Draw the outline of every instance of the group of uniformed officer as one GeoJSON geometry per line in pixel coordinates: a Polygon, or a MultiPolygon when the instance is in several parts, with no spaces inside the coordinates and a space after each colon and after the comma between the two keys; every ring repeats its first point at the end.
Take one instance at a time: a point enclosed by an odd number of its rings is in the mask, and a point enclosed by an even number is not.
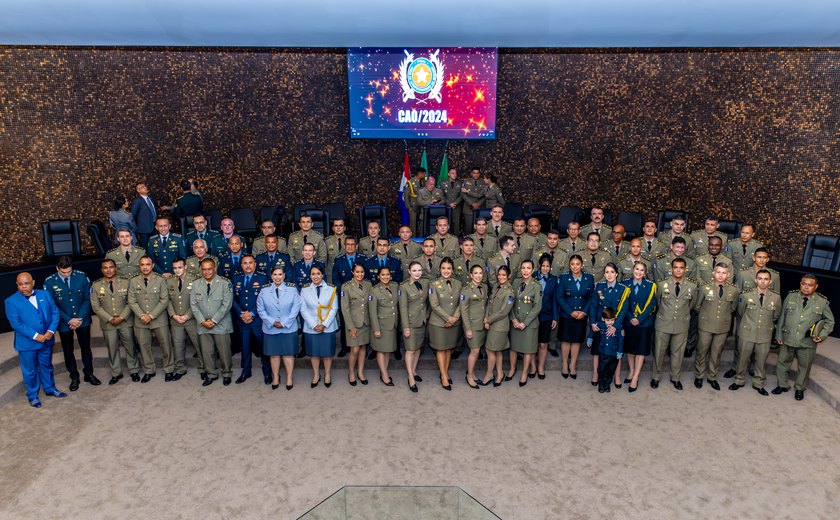
{"type": "MultiPolygon", "coordinates": [[[[483,282],[491,294],[499,267],[509,266],[512,279],[518,278],[520,262],[548,256],[554,277],[568,272],[570,256],[580,255],[584,270],[600,282],[608,262],[617,265],[620,279],[629,278],[635,264],[642,263],[657,288],[652,387],[657,388],[666,352],[671,356],[670,380],[679,390],[682,358],[696,350],[694,382],[699,389],[705,379],[716,391],[721,352],[735,316],[736,360],[724,377],[736,377],[730,389],[742,388],[749,365],[754,358],[753,387],[764,396],[764,365],[774,337],[779,349],[776,395],[788,391],[787,371],[794,356],[800,365],[795,384],[796,398],[802,399],[814,350],[832,331],[834,322],[827,300],[816,291],[818,281],[809,275],[783,301],[778,293],[779,274],[768,267],[769,251],[754,238],[754,226],[744,225],[738,238],[731,240],[718,231],[718,219],[708,216],[701,230],[687,234],[683,216],[672,219],[670,230],[657,235],[656,222],[645,221],[642,236],[626,241],[624,227],[604,224],[602,208],[592,208],[590,224],[569,223],[565,240],[555,229],[542,234],[538,220],[515,219],[511,226],[501,220],[501,205],[494,205],[490,219],[473,218],[473,212],[491,198],[502,203],[494,178],[484,178],[476,167],[467,181],[460,182],[454,169],[443,188],[420,186],[418,176],[406,202],[430,199],[460,207],[468,225],[462,240],[449,233],[449,220],[441,216],[435,223],[435,232],[418,245],[411,226],[401,226],[397,242],[379,235],[379,224],[373,221],[362,239],[347,235],[344,219],[333,219],[333,234],[326,238],[312,229],[311,217],[301,216],[298,229],[283,240],[270,220],[260,224],[263,234],[254,240],[249,253],[245,239],[235,233],[231,221],[223,222],[222,233],[208,229],[206,217],[197,214],[186,240],[171,231],[168,219],[160,218],[145,250],[133,245],[129,231],[118,232],[118,247],[108,252],[102,266],[103,277],[92,284],[63,260],[45,284],[63,313],[60,333],[71,378],[71,390],[77,390],[79,377],[72,359],[72,334],[75,330],[82,346],[85,381],[99,384],[92,371],[89,344],[90,310],[99,317],[109,354],[112,385],[122,377],[119,348],[124,348],[131,380],[147,382],[156,374],[151,342],[154,334],[163,352],[163,366],[167,381],[179,380],[186,372],[185,349],[187,337],[196,348],[202,379],[209,385],[218,376],[217,359],[226,385],[231,381],[231,332],[243,354],[240,383],[251,377],[251,353],[261,354],[260,323],[255,308],[259,290],[270,285],[268,274],[277,266],[286,272],[286,280],[300,288],[310,282],[310,269],[317,264],[338,288],[353,279],[353,266],[361,264],[370,283],[376,285],[380,268],[388,267],[396,284],[409,279],[408,266],[414,260],[422,266],[422,277],[428,284],[439,278],[442,258],[453,258],[453,277],[466,286],[470,281],[470,269],[479,264],[486,272],[483,282]]],[[[267,385],[271,376],[265,357],[262,370],[267,385]]]]}

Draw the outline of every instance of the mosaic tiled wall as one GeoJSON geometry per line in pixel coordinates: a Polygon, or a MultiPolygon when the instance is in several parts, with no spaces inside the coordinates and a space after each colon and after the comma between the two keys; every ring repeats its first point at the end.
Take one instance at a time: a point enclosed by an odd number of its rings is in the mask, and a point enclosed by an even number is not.
{"type": "MultiPolygon", "coordinates": [[[[364,203],[386,203],[396,216],[395,189],[403,158],[404,142],[349,140],[345,51],[341,50],[0,48],[0,222],[0,263],[13,264],[37,260],[43,252],[38,222],[48,218],[105,219],[115,194],[132,195],[134,183],[145,179],[159,200],[173,199],[180,179],[192,175],[200,179],[208,206],[223,208],[281,203],[343,201],[351,212],[364,203]]],[[[519,50],[500,53],[498,139],[490,142],[449,142],[450,163],[463,168],[476,163],[499,176],[508,199],[529,203],[593,205],[651,213],[660,208],[684,208],[698,215],[710,212],[759,224],[761,238],[771,245],[777,259],[798,263],[806,233],[840,233],[840,51],[678,51],[668,52],[519,50]]],[[[428,142],[431,169],[436,172],[444,147],[443,142],[428,142]]],[[[412,164],[418,164],[422,143],[410,143],[412,164]]]]}

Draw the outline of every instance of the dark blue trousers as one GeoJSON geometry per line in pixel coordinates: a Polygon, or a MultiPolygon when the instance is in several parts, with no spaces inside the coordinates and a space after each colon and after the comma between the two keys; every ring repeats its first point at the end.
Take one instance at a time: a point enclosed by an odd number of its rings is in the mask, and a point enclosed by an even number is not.
{"type": "Polygon", "coordinates": [[[263,335],[260,322],[255,321],[249,324],[244,323],[240,320],[238,323],[239,335],[241,342],[241,367],[244,374],[251,375],[252,371],[252,354],[255,352],[259,354],[262,364],[262,371],[264,376],[271,376],[271,370],[269,358],[263,354],[262,344],[263,340],[263,335]]]}

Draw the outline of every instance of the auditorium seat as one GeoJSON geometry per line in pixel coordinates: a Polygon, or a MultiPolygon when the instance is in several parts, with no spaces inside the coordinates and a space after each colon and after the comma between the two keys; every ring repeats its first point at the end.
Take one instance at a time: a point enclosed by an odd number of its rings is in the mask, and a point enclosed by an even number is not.
{"type": "Polygon", "coordinates": [[[565,238],[568,236],[567,229],[569,222],[576,221],[582,224],[584,213],[583,209],[581,207],[572,205],[566,205],[561,207],[558,214],[557,229],[559,231],[561,238],[565,238]]]}
{"type": "Polygon", "coordinates": [[[737,238],[740,238],[740,231],[743,223],[739,221],[729,220],[719,220],[719,232],[727,235],[730,240],[737,238]]]}
{"type": "Polygon", "coordinates": [[[320,233],[325,237],[331,234],[330,216],[329,212],[319,209],[310,209],[302,211],[301,216],[308,216],[312,218],[313,225],[312,229],[320,233]]]}
{"type": "Polygon", "coordinates": [[[230,217],[233,221],[235,226],[235,232],[247,238],[253,238],[258,232],[259,228],[257,227],[254,212],[251,208],[238,208],[230,210],[230,217]]]}
{"type": "Polygon", "coordinates": [[[643,223],[644,219],[641,212],[627,211],[620,211],[617,216],[614,225],[623,225],[626,231],[626,240],[641,236],[643,232],[643,223]]]}
{"type": "Polygon", "coordinates": [[[205,215],[208,221],[211,230],[219,231],[221,222],[223,218],[222,210],[217,209],[205,211],[205,215]]]}
{"type": "Polygon", "coordinates": [[[491,218],[491,208],[482,207],[484,208],[479,208],[475,210],[473,215],[474,221],[479,218],[485,218],[488,222],[491,218]]]}
{"type": "Polygon", "coordinates": [[[524,212],[523,205],[518,202],[507,202],[504,204],[503,215],[503,219],[504,221],[512,224],[515,219],[524,217],[524,212]]]}
{"type": "Polygon", "coordinates": [[[322,209],[325,211],[329,212],[330,220],[330,234],[332,233],[331,226],[333,220],[340,219],[345,220],[345,226],[347,225],[346,218],[346,208],[343,202],[332,202],[323,204],[322,209]]]}
{"type": "Polygon", "coordinates": [[[659,210],[657,214],[657,226],[659,233],[670,230],[670,222],[675,216],[681,215],[686,219],[686,232],[690,231],[690,226],[689,213],[681,210],[659,210]]]}
{"type": "Polygon", "coordinates": [[[293,216],[292,229],[298,229],[298,225],[300,218],[300,216],[309,210],[318,208],[315,204],[307,203],[303,204],[297,204],[293,206],[293,216]]]}
{"type": "Polygon", "coordinates": [[[86,225],[86,230],[96,250],[98,255],[104,255],[115,246],[114,245],[111,239],[104,223],[100,220],[94,220],[86,225]]]}
{"type": "Polygon", "coordinates": [[[437,232],[435,226],[437,218],[441,216],[446,216],[451,222],[451,208],[449,206],[441,205],[432,205],[424,208],[424,223],[423,236],[427,237],[437,232]]]}
{"type": "Polygon", "coordinates": [[[380,236],[389,237],[387,223],[387,211],[385,206],[380,206],[372,205],[370,206],[364,206],[359,209],[359,226],[358,235],[361,237],[366,235],[368,223],[372,221],[377,221],[380,225],[380,236]]]}
{"type": "Polygon", "coordinates": [[[77,221],[69,220],[50,220],[41,224],[44,241],[45,251],[45,257],[49,260],[55,259],[61,256],[68,256],[75,257],[81,255],[81,248],[79,230],[77,221]]]}
{"type": "Polygon", "coordinates": [[[540,221],[541,227],[541,231],[546,234],[552,226],[552,209],[550,206],[542,204],[529,204],[525,209],[525,219],[536,218],[540,221]]]}
{"type": "Polygon", "coordinates": [[[194,229],[193,221],[194,219],[194,215],[189,215],[187,216],[182,216],[178,217],[179,227],[179,231],[184,237],[190,231],[194,229]]]}
{"type": "Polygon", "coordinates": [[[825,270],[833,272],[840,272],[840,237],[816,234],[807,235],[805,248],[802,260],[802,267],[825,270]]]}

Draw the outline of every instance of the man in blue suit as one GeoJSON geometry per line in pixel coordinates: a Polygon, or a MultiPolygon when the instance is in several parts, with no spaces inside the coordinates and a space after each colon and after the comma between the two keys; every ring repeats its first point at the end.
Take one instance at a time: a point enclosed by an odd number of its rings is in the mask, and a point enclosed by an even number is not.
{"type": "Polygon", "coordinates": [[[371,283],[374,286],[379,283],[378,276],[379,270],[383,267],[388,267],[392,274],[393,280],[398,284],[402,282],[403,276],[402,266],[400,260],[389,255],[390,245],[389,239],[384,237],[379,237],[376,242],[376,255],[365,260],[364,264],[366,272],[365,276],[371,283]]]}
{"type": "Polygon", "coordinates": [[[257,312],[257,300],[260,290],[270,285],[270,280],[267,275],[256,271],[256,264],[254,256],[246,253],[242,257],[241,264],[242,272],[234,276],[232,281],[233,287],[232,316],[236,326],[234,331],[239,337],[241,344],[241,375],[234,383],[239,384],[244,383],[252,374],[252,351],[260,356],[262,363],[262,369],[265,385],[271,384],[272,376],[269,358],[263,354],[262,345],[263,340],[262,321],[257,312]]]}
{"type": "Polygon", "coordinates": [[[131,213],[137,226],[138,242],[139,247],[146,248],[148,240],[155,230],[155,223],[157,216],[154,200],[150,197],[148,187],[143,183],[137,183],[136,188],[138,196],[132,201],[131,208],[131,213]]]}
{"type": "Polygon", "coordinates": [[[41,386],[47,395],[60,398],[67,397],[66,393],[59,391],[55,386],[52,359],[52,352],[55,341],[54,335],[59,323],[59,310],[47,291],[34,289],[34,282],[28,271],[17,275],[16,281],[18,292],[5,300],[5,313],[15,333],[13,346],[18,353],[27,398],[31,406],[39,408],[41,403],[38,397],[41,386]]]}

